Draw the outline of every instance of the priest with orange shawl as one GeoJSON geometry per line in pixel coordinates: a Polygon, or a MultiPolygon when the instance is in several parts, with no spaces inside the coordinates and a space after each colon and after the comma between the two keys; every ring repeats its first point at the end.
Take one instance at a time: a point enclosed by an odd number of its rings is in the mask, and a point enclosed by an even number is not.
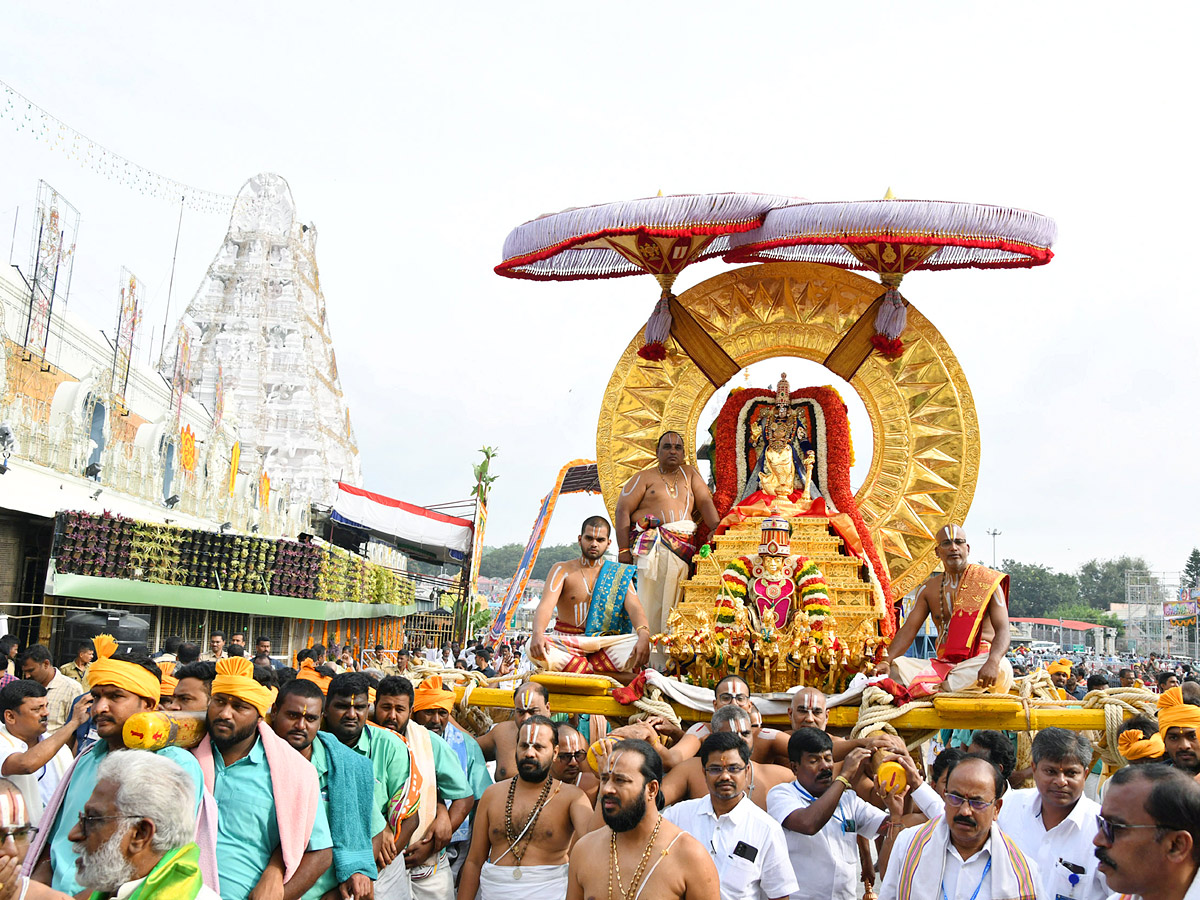
{"type": "Polygon", "coordinates": [[[970,548],[964,528],[951,524],[937,532],[935,551],[945,570],[930,577],[917,592],[911,612],[899,628],[876,672],[889,675],[907,688],[914,699],[928,696],[940,690],[1006,693],[1014,686],[1011,664],[1006,659],[1010,638],[1007,604],[1009,576],[969,561],[970,548]],[[935,657],[927,661],[900,656],[908,649],[929,616],[933,619],[938,634],[935,657]]]}

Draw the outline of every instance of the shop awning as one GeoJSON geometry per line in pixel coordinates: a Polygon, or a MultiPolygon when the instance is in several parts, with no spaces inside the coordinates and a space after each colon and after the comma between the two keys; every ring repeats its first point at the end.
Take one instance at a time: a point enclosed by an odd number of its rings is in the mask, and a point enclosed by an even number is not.
{"type": "Polygon", "coordinates": [[[468,520],[411,504],[339,482],[330,517],[334,522],[366,531],[396,546],[417,560],[441,563],[462,563],[470,549],[473,535],[473,523],[468,520]]]}

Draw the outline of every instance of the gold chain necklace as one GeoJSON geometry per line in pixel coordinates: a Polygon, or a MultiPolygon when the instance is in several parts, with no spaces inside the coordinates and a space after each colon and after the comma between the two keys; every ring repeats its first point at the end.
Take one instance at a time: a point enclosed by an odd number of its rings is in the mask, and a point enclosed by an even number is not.
{"type": "Polygon", "coordinates": [[[678,495],[680,480],[678,474],[673,484],[669,484],[666,479],[666,473],[659,465],[658,470],[663,481],[664,487],[670,496],[674,499],[678,499],[678,495]]]}
{"type": "Polygon", "coordinates": [[[546,804],[554,778],[548,777],[529,818],[518,834],[513,827],[512,813],[516,787],[519,776],[514,776],[510,784],[505,811],[505,827],[506,837],[510,844],[510,849],[516,864],[513,877],[519,880],[522,876],[520,868],[522,859],[532,838],[531,832],[538,817],[546,804]],[[525,848],[518,851],[518,845],[523,839],[525,843],[525,848]]]}
{"type": "Polygon", "coordinates": [[[633,900],[636,895],[636,891],[642,879],[661,825],[662,819],[661,814],[656,823],[628,890],[622,886],[619,863],[619,855],[617,851],[617,834],[614,830],[611,835],[610,852],[611,863],[609,873],[608,896],[609,900],[613,900],[613,881],[615,876],[618,892],[623,900],[633,900]]]}

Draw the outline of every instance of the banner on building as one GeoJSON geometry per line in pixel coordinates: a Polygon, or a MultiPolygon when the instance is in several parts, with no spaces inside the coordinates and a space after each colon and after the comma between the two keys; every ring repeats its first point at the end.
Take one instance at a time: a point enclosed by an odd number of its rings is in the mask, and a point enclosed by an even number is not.
{"type": "Polygon", "coordinates": [[[78,211],[45,181],[39,180],[27,283],[30,291],[29,304],[23,343],[27,350],[45,359],[48,346],[52,313],[56,298],[65,304],[69,292],[77,232],[80,218],[78,211]]]}
{"type": "Polygon", "coordinates": [[[110,390],[116,404],[123,405],[128,383],[132,360],[134,355],[136,331],[142,317],[141,300],[143,286],[139,279],[126,268],[122,267],[120,285],[118,320],[111,377],[110,390]]]}
{"type": "Polygon", "coordinates": [[[1197,613],[1197,602],[1188,600],[1190,601],[1166,602],[1163,605],[1163,614],[1166,619],[1174,619],[1186,616],[1195,616],[1197,613]]]}

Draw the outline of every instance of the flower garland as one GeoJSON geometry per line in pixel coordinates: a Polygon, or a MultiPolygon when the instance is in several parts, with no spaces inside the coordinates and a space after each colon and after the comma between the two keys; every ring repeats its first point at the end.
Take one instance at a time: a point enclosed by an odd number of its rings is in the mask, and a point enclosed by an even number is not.
{"type": "MultiPolygon", "coordinates": [[[[813,417],[817,427],[812,443],[818,451],[819,482],[833,509],[849,514],[861,538],[873,574],[879,583],[885,602],[890,605],[893,593],[889,576],[855,501],[849,479],[852,449],[846,406],[838,392],[830,387],[811,387],[791,392],[790,398],[812,400],[820,414],[813,417]]],[[[747,389],[732,390],[709,430],[712,440],[712,471],[716,486],[713,497],[719,516],[723,518],[733,507],[746,476],[739,472],[739,465],[745,467],[737,446],[739,423],[744,424],[745,411],[752,401],[761,398],[774,398],[774,389],[747,389]]],[[[881,619],[881,629],[886,639],[895,633],[896,622],[894,613],[881,619]]]]}

